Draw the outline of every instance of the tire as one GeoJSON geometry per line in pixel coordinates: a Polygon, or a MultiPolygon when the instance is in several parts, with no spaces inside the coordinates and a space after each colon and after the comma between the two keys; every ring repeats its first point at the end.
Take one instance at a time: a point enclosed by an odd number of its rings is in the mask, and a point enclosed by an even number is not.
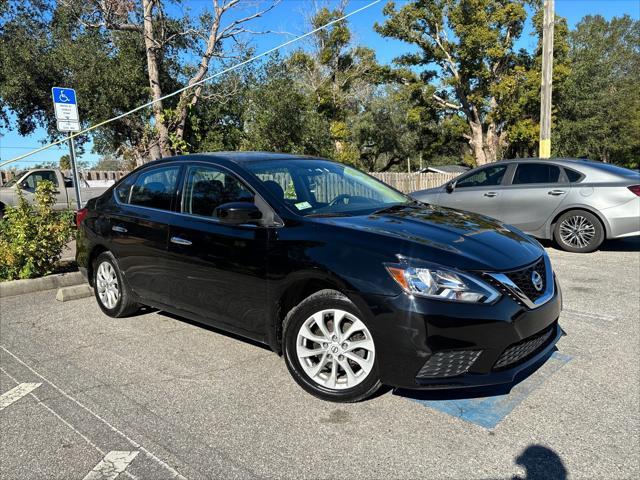
{"type": "Polygon", "coordinates": [[[563,250],[576,253],[588,253],[596,250],[603,242],[605,238],[605,233],[603,225],[595,215],[589,212],[582,210],[571,210],[563,214],[558,218],[554,228],[554,239],[557,245],[563,250]]]}
{"type": "Polygon", "coordinates": [[[381,384],[379,379],[374,341],[368,325],[357,307],[344,295],[334,290],[322,290],[311,295],[288,313],[284,322],[284,355],[286,364],[295,381],[308,392],[321,399],[336,402],[355,402],[368,398],[380,388],[381,384]],[[338,333],[333,327],[338,318],[338,333]],[[356,341],[361,342],[357,348],[353,345],[356,341]],[[313,351],[319,351],[314,355],[309,353],[313,351]]]}
{"type": "Polygon", "coordinates": [[[102,311],[107,315],[114,318],[118,318],[125,317],[132,314],[140,308],[139,304],[133,300],[132,294],[128,286],[124,281],[116,260],[111,252],[107,251],[102,253],[95,259],[93,267],[93,277],[94,293],[98,304],[102,311]]]}

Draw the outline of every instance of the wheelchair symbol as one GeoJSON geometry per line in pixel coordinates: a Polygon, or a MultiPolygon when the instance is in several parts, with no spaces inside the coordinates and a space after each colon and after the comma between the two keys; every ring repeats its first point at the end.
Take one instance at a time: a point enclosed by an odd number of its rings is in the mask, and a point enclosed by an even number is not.
{"type": "Polygon", "coordinates": [[[69,96],[68,98],[64,91],[61,91],[60,95],[59,93],[59,99],[60,101],[65,103],[70,101],[70,100],[69,96]]]}

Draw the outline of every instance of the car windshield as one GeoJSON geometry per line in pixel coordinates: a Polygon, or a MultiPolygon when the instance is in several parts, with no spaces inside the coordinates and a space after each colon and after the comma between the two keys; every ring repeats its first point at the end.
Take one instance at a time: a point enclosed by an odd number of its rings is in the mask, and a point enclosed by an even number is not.
{"type": "Polygon", "coordinates": [[[248,162],[244,166],[257,177],[273,195],[279,198],[293,210],[304,216],[335,216],[365,214],[396,205],[411,204],[413,200],[387,186],[381,182],[351,167],[320,159],[281,159],[275,160],[248,162]]]}
{"type": "Polygon", "coordinates": [[[27,171],[21,171],[17,173],[16,173],[13,177],[2,186],[6,187],[11,187],[16,184],[19,179],[23,177],[26,172],[27,171]]]}

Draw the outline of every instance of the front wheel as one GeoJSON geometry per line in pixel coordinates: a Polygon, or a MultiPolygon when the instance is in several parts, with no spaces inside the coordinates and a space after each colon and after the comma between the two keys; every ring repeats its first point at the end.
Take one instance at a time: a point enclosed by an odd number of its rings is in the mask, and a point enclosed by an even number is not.
{"type": "Polygon", "coordinates": [[[289,371],[298,384],[310,393],[322,399],[337,402],[354,402],[370,397],[381,385],[377,372],[375,344],[370,330],[356,306],[346,297],[337,291],[324,290],[311,295],[290,312],[285,320],[284,333],[284,356],[289,371]]]}
{"type": "Polygon", "coordinates": [[[124,282],[116,260],[112,253],[107,251],[100,254],[96,259],[94,263],[93,274],[93,283],[95,296],[99,306],[106,315],[116,318],[124,317],[133,313],[140,307],[133,299],[132,295],[128,287],[124,282]]]}
{"type": "Polygon", "coordinates": [[[554,232],[554,238],[557,244],[564,250],[577,253],[587,253],[596,250],[603,242],[605,238],[605,233],[603,225],[596,216],[589,212],[582,210],[573,210],[565,213],[559,217],[555,225],[554,232]]]}

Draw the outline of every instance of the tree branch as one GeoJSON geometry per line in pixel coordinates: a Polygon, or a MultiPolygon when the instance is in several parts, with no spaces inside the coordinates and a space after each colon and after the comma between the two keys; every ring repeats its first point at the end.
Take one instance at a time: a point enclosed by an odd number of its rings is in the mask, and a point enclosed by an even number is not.
{"type": "Polygon", "coordinates": [[[463,107],[460,105],[454,104],[437,95],[438,94],[433,94],[432,97],[440,106],[457,110],[461,110],[463,107]]]}

